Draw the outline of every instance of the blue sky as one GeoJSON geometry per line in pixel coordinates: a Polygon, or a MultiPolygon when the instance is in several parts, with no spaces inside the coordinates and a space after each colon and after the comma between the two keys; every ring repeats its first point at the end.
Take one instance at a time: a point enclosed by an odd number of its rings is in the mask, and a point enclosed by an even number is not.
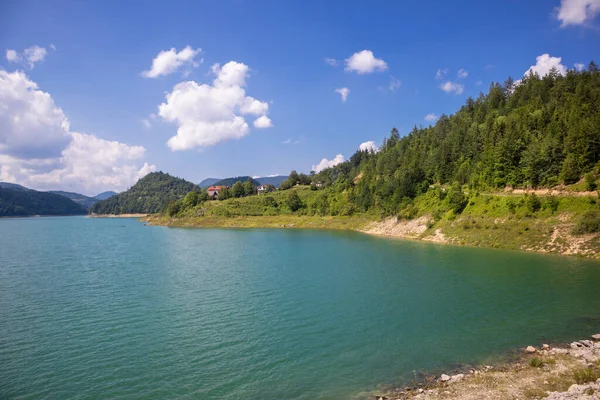
{"type": "Polygon", "coordinates": [[[599,0],[406,2],[242,1],[141,2],[13,1],[0,3],[0,130],[0,178],[40,189],[66,189],[91,194],[104,190],[124,190],[149,171],[160,170],[197,182],[206,177],[287,174],[291,169],[308,172],[322,161],[350,157],[362,142],[374,141],[378,145],[394,126],[404,135],[415,125],[427,125],[434,116],[453,113],[470,97],[487,91],[490,82],[521,77],[531,67],[542,74],[551,66],[573,69],[576,64],[600,59],[599,0]],[[172,49],[161,61],[153,71],[153,59],[172,49]],[[264,116],[261,129],[254,126],[254,121],[264,116]],[[346,101],[342,101],[342,88],[348,88],[346,101]]]}

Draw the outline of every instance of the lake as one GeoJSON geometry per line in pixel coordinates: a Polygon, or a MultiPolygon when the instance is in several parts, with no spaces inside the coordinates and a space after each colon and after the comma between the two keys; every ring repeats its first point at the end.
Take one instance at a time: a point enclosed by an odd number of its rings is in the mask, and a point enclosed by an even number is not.
{"type": "Polygon", "coordinates": [[[82,217],[0,219],[0,398],[47,399],[91,398],[274,399],[331,399],[360,398],[382,386],[409,383],[415,371],[436,372],[462,364],[488,362],[522,346],[579,339],[600,331],[600,262],[584,259],[386,239],[348,232],[303,230],[181,229],[148,226],[131,219],[90,219],[82,217]]]}

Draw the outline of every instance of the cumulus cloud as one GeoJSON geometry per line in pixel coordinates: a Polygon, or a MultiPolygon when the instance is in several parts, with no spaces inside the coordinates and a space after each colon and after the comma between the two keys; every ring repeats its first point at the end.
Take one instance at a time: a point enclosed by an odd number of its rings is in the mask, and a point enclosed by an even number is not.
{"type": "Polygon", "coordinates": [[[333,58],[326,58],[324,59],[327,64],[331,66],[338,66],[339,63],[338,60],[337,60],[333,58]]]}
{"type": "Polygon", "coordinates": [[[344,157],[342,154],[338,154],[331,160],[324,158],[316,165],[312,166],[311,170],[316,172],[317,173],[323,170],[324,169],[332,167],[341,163],[344,162],[344,157]]]}
{"type": "Polygon", "coordinates": [[[9,73],[0,69],[0,178],[19,183],[35,189],[63,189],[94,194],[106,190],[123,190],[134,183],[140,177],[156,169],[154,165],[145,163],[141,166],[137,161],[145,155],[145,149],[141,146],[132,146],[115,141],[108,141],[89,134],[72,132],[67,118],[48,93],[44,92],[22,72],[9,73]]]}
{"type": "Polygon", "coordinates": [[[25,73],[20,71],[10,73],[0,69],[0,148],[3,153],[18,157],[31,158],[44,158],[58,156],[71,139],[69,133],[69,122],[62,110],[54,102],[49,94],[40,90],[35,82],[29,80],[25,73]]]}
{"type": "Polygon", "coordinates": [[[369,50],[362,50],[362,51],[355,53],[351,56],[345,60],[346,64],[345,70],[355,72],[358,74],[364,74],[371,73],[375,71],[383,71],[388,68],[387,64],[384,60],[375,58],[373,52],[369,50]]]}
{"type": "Polygon", "coordinates": [[[560,6],[558,9],[557,18],[561,23],[561,27],[565,27],[571,25],[583,25],[592,20],[600,13],[600,0],[561,0],[560,6]]]}
{"type": "Polygon", "coordinates": [[[436,115],[432,113],[425,115],[424,119],[429,122],[432,122],[438,119],[439,117],[436,115]]]}
{"type": "Polygon", "coordinates": [[[581,72],[582,71],[584,70],[585,66],[583,63],[575,63],[574,66],[576,70],[581,72]]]}
{"type": "Polygon", "coordinates": [[[379,150],[377,146],[374,141],[368,141],[364,142],[359,145],[359,150],[362,151],[371,151],[376,152],[379,150]]]}
{"type": "Polygon", "coordinates": [[[554,67],[560,75],[566,75],[567,71],[567,67],[561,64],[561,57],[551,57],[548,53],[536,57],[536,64],[530,67],[524,74],[525,77],[531,73],[537,73],[541,77],[546,76],[554,67]]]}
{"type": "Polygon", "coordinates": [[[171,50],[161,51],[153,60],[150,70],[141,72],[143,77],[150,78],[156,78],[162,75],[168,75],[175,72],[182,67],[198,67],[203,61],[203,59],[197,60],[195,59],[201,52],[201,48],[193,49],[189,46],[187,46],[179,52],[174,48],[169,49],[171,50]]]}
{"type": "Polygon", "coordinates": [[[437,80],[440,80],[444,78],[448,72],[448,69],[446,68],[439,68],[436,72],[436,76],[435,76],[437,80]]]}
{"type": "Polygon", "coordinates": [[[174,122],[178,124],[177,134],[169,139],[167,144],[171,150],[176,151],[211,146],[223,141],[242,138],[249,133],[249,127],[243,115],[252,115],[257,117],[253,125],[258,128],[267,128],[273,125],[267,115],[269,104],[246,95],[244,87],[249,71],[249,67],[242,63],[231,61],[222,66],[215,64],[211,69],[216,75],[212,85],[204,84],[199,84],[194,81],[182,82],[174,86],[172,92],[166,94],[166,101],[158,106],[158,115],[167,122],[174,122]]]}
{"type": "Polygon", "coordinates": [[[344,87],[342,88],[335,89],[335,92],[339,94],[340,94],[342,102],[346,102],[348,96],[350,92],[350,91],[348,88],[344,87]]]}
{"type": "MultiPolygon", "coordinates": [[[[6,51],[6,59],[10,62],[19,63],[23,64],[27,66],[31,69],[33,69],[36,63],[43,61],[47,54],[47,50],[45,48],[35,45],[26,49],[21,53],[17,52],[16,50],[8,49],[6,51]]],[[[55,49],[53,46],[52,44],[53,49],[55,49]]]]}
{"type": "Polygon", "coordinates": [[[446,81],[439,86],[440,89],[447,93],[453,93],[457,95],[462,94],[464,90],[464,85],[457,83],[449,81],[446,81]]]}
{"type": "Polygon", "coordinates": [[[266,115],[262,115],[253,122],[254,127],[259,128],[259,129],[273,127],[272,122],[266,115]]]}
{"type": "Polygon", "coordinates": [[[461,68],[461,69],[458,70],[457,77],[459,79],[463,79],[467,77],[468,77],[468,71],[465,71],[467,70],[461,68]]]}

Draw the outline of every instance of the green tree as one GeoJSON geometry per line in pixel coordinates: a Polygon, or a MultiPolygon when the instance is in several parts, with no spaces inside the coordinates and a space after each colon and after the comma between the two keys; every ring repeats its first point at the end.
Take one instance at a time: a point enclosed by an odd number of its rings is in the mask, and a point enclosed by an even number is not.
{"type": "Polygon", "coordinates": [[[298,194],[296,190],[294,190],[289,192],[287,196],[285,201],[287,206],[289,207],[292,212],[294,212],[302,208],[303,204],[301,199],[298,194]]]}
{"type": "Polygon", "coordinates": [[[243,191],[245,196],[249,196],[255,194],[256,192],[256,190],[253,184],[251,179],[248,179],[247,181],[243,183],[243,191]]]}
{"type": "Polygon", "coordinates": [[[244,186],[240,181],[238,181],[232,186],[231,191],[231,193],[232,197],[236,198],[243,197],[245,193],[244,186]]]}
{"type": "Polygon", "coordinates": [[[597,184],[595,175],[592,173],[587,173],[584,178],[585,179],[586,187],[586,188],[588,191],[592,191],[596,190],[598,185],[597,184]]]}

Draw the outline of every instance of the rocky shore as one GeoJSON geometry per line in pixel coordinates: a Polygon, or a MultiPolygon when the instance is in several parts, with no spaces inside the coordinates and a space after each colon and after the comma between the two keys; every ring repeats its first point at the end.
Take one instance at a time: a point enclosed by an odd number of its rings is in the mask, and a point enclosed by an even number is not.
{"type": "Polygon", "coordinates": [[[481,366],[462,373],[446,374],[433,377],[427,377],[419,384],[403,388],[399,388],[373,396],[373,400],[436,399],[452,399],[465,400],[488,399],[498,400],[511,399],[540,399],[544,398],[553,400],[592,399],[600,400],[600,334],[594,334],[590,340],[581,340],[565,346],[551,346],[545,343],[538,347],[530,346],[523,349],[517,360],[498,366],[481,366]]]}

